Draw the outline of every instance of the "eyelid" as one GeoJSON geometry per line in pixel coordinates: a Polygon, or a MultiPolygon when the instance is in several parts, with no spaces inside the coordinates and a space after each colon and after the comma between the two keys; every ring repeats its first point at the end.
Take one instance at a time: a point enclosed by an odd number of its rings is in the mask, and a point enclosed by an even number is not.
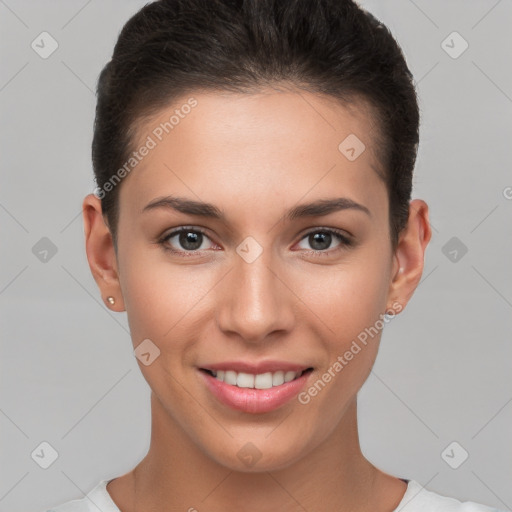
{"type": "Polygon", "coordinates": [[[315,233],[328,233],[333,235],[338,238],[339,242],[340,242],[338,246],[327,250],[317,250],[313,249],[300,251],[315,257],[328,257],[355,246],[355,241],[353,236],[347,232],[338,228],[332,228],[319,226],[306,231],[300,238],[299,243],[309,235],[315,233]]]}
{"type": "MultiPolygon", "coordinates": [[[[338,228],[333,228],[317,226],[302,233],[297,243],[299,243],[312,233],[325,232],[332,234],[340,241],[340,245],[332,249],[322,250],[309,249],[301,251],[316,256],[329,256],[339,251],[353,246],[355,243],[351,234],[338,228]]],[[[191,251],[181,250],[177,250],[170,248],[166,245],[169,239],[183,232],[191,231],[200,233],[207,238],[214,244],[215,244],[205,229],[198,226],[183,225],[172,229],[167,233],[159,237],[156,242],[161,245],[166,250],[174,254],[182,256],[193,256],[203,252],[201,249],[191,251]]]]}
{"type": "MultiPolygon", "coordinates": [[[[170,239],[182,232],[186,232],[191,231],[200,233],[207,238],[213,243],[215,243],[208,234],[206,230],[198,226],[183,225],[172,229],[166,233],[158,237],[156,241],[157,243],[164,244],[170,239]]],[[[202,251],[199,250],[193,251],[178,251],[171,249],[169,249],[173,252],[186,252],[192,254],[202,251]]]]}
{"type": "Polygon", "coordinates": [[[333,228],[325,226],[319,226],[310,229],[302,234],[301,240],[306,236],[312,233],[321,232],[327,232],[336,234],[344,238],[350,243],[353,239],[353,235],[346,231],[338,228],[333,228]]]}

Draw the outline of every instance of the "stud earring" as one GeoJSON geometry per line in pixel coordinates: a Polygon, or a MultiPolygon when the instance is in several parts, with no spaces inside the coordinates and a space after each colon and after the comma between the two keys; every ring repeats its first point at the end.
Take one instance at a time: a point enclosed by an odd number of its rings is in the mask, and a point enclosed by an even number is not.
{"type": "Polygon", "coordinates": [[[107,300],[112,306],[115,302],[115,301],[114,297],[110,296],[108,298],[107,296],[107,300]]]}

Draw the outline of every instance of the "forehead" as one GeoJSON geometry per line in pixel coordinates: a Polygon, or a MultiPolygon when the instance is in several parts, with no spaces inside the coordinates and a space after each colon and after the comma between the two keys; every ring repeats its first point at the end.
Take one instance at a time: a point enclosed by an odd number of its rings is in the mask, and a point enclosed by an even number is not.
{"type": "Polygon", "coordinates": [[[150,119],[138,123],[136,140],[133,149],[137,150],[145,145],[151,148],[132,170],[121,188],[121,195],[139,211],[152,199],[169,193],[220,204],[225,209],[227,204],[256,208],[255,197],[263,210],[268,210],[264,199],[270,195],[274,205],[289,206],[303,198],[312,199],[341,194],[368,205],[384,214],[387,207],[384,181],[378,176],[384,174],[376,155],[377,129],[370,105],[360,101],[346,106],[329,97],[303,91],[278,91],[270,89],[254,94],[219,92],[198,92],[185,95],[150,119]]]}

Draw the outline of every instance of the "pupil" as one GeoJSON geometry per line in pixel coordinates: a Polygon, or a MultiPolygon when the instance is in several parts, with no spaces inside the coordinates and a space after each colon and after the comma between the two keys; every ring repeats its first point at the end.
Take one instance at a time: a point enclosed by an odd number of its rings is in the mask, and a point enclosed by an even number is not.
{"type": "Polygon", "coordinates": [[[316,250],[320,250],[328,248],[330,244],[332,236],[328,233],[317,233],[310,235],[310,242],[312,247],[316,250]],[[320,243],[320,247],[317,246],[318,242],[320,243]],[[323,242],[323,247],[322,245],[323,242]]]}
{"type": "Polygon", "coordinates": [[[201,245],[201,239],[202,233],[184,232],[179,235],[180,242],[185,249],[192,250],[197,250],[201,245]]]}

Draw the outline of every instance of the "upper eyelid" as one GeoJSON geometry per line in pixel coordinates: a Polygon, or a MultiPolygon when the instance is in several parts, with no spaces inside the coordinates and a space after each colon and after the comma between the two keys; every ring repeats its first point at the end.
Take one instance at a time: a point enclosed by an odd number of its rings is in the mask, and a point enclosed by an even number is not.
{"type": "MultiPolygon", "coordinates": [[[[302,234],[299,242],[309,235],[313,233],[320,232],[327,232],[332,233],[335,237],[339,237],[339,241],[346,246],[351,246],[355,245],[354,237],[350,234],[344,230],[338,228],[336,229],[334,228],[320,227],[318,228],[313,228],[302,234]]],[[[312,252],[326,253],[330,252],[330,250],[322,251],[311,249],[312,252]]],[[[331,250],[335,250],[337,248],[331,249],[331,250]]]]}
{"type": "Polygon", "coordinates": [[[208,231],[204,228],[196,226],[179,226],[179,227],[171,229],[168,233],[164,234],[159,237],[160,240],[165,240],[178,234],[182,232],[193,231],[201,233],[209,238],[211,238],[208,233],[208,231]]]}
{"type": "MultiPolygon", "coordinates": [[[[182,232],[191,231],[195,231],[200,233],[207,237],[211,242],[215,244],[214,240],[209,235],[206,229],[199,226],[188,226],[184,225],[173,229],[168,233],[160,237],[159,236],[159,241],[163,243],[182,232]]],[[[353,235],[339,228],[333,228],[318,226],[309,229],[301,234],[299,242],[303,240],[307,236],[313,233],[323,231],[333,233],[333,234],[345,239],[347,243],[351,243],[353,239],[353,235]]],[[[193,251],[183,251],[186,252],[195,252],[193,251]]],[[[329,251],[320,251],[324,253],[329,251]]]]}

